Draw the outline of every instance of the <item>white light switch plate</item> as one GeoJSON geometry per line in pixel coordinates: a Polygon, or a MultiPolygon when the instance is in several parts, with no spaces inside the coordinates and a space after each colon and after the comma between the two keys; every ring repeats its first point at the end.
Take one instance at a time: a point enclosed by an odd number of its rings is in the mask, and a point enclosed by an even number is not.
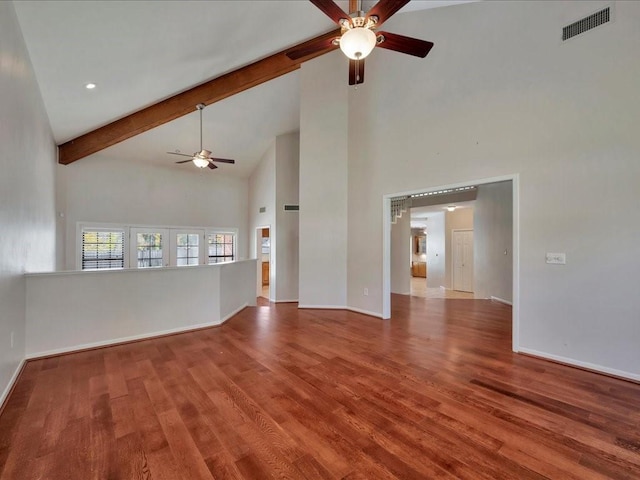
{"type": "Polygon", "coordinates": [[[566,254],[564,253],[546,253],[546,263],[549,264],[559,264],[563,265],[566,264],[566,254]]]}

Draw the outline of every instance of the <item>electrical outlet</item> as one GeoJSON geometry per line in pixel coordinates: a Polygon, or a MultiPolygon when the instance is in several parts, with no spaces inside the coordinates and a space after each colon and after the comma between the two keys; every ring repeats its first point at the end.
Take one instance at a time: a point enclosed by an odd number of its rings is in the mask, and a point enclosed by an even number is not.
{"type": "Polygon", "coordinates": [[[369,293],[368,288],[364,288],[364,293],[363,291],[364,296],[368,296],[369,293]]]}
{"type": "Polygon", "coordinates": [[[13,350],[14,344],[14,333],[15,332],[11,331],[10,336],[10,346],[13,350]]]}
{"type": "Polygon", "coordinates": [[[546,263],[549,264],[559,264],[563,265],[566,264],[566,254],[564,253],[546,253],[546,263]]]}

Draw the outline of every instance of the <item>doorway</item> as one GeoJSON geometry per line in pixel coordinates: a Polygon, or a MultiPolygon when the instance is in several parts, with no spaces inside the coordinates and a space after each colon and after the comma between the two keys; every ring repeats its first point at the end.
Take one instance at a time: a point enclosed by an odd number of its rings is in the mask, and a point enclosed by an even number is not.
{"type": "MultiPolygon", "coordinates": [[[[392,198],[396,206],[399,199],[406,199],[410,201],[412,197],[435,195],[460,192],[466,189],[485,186],[487,190],[495,190],[507,188],[506,193],[502,190],[509,205],[509,210],[505,215],[509,224],[506,230],[511,234],[507,244],[494,248],[492,243],[491,265],[501,264],[509,280],[502,286],[507,289],[504,296],[496,295],[491,291],[484,291],[476,298],[489,299],[512,305],[512,351],[519,352],[519,263],[518,259],[519,251],[519,174],[513,174],[500,177],[482,179],[455,184],[423,188],[423,189],[383,195],[382,290],[382,319],[391,319],[391,240],[392,198]]],[[[427,253],[429,253],[429,234],[427,234],[427,253]]],[[[486,229],[482,229],[483,234],[480,238],[486,238],[486,229]]],[[[473,252],[475,257],[474,264],[478,261],[477,252],[473,252]]],[[[480,235],[475,228],[474,223],[474,236],[480,235]]],[[[463,272],[459,272],[458,277],[464,278],[463,272]]],[[[494,202],[499,210],[500,202],[494,202]]],[[[488,257],[483,254],[483,259],[488,257]]],[[[476,271],[473,277],[477,277],[476,271]]]]}
{"type": "Polygon", "coordinates": [[[257,296],[269,300],[271,291],[271,249],[270,226],[261,226],[256,229],[256,255],[258,268],[257,273],[257,296]]]}

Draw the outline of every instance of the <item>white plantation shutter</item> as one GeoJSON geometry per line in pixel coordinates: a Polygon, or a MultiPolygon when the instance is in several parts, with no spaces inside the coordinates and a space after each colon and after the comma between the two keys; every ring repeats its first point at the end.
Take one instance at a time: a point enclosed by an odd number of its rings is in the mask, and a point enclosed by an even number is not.
{"type": "Polygon", "coordinates": [[[82,270],[107,269],[117,269],[124,268],[124,230],[110,230],[82,230],[82,270]]]}

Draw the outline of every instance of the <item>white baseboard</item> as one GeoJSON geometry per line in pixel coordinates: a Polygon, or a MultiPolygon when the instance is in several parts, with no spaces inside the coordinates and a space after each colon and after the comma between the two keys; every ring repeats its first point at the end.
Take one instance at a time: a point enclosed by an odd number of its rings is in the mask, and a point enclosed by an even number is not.
{"type": "MultiPolygon", "coordinates": [[[[221,319],[220,324],[224,323],[232,317],[239,313],[241,311],[248,307],[248,303],[246,303],[241,306],[227,315],[221,319]]],[[[194,327],[197,328],[201,328],[199,327],[194,327]]]]}
{"type": "Polygon", "coordinates": [[[597,372],[631,380],[633,381],[640,382],[640,374],[614,369],[591,363],[560,356],[527,348],[519,347],[519,353],[525,353],[537,357],[554,361],[560,363],[574,366],[597,372]]]}
{"type": "Polygon", "coordinates": [[[19,363],[16,369],[10,379],[0,398],[0,410],[1,410],[11,391],[18,377],[24,366],[26,359],[22,359],[19,363]]]}
{"type": "Polygon", "coordinates": [[[332,305],[299,305],[298,308],[303,309],[325,309],[340,310],[353,311],[353,312],[367,315],[382,319],[382,314],[366,310],[353,307],[342,306],[332,305]]]}
{"type": "Polygon", "coordinates": [[[383,315],[379,313],[353,307],[347,307],[347,310],[366,315],[378,318],[383,319],[383,315]]]}
{"type": "Polygon", "coordinates": [[[141,340],[149,339],[166,335],[177,333],[187,332],[193,330],[221,325],[225,321],[236,313],[226,316],[222,321],[212,323],[207,323],[192,325],[171,329],[112,339],[103,341],[77,345],[39,352],[27,354],[26,358],[27,360],[68,353],[85,350],[117,344],[141,340]]]}
{"type": "Polygon", "coordinates": [[[513,305],[512,302],[508,301],[498,297],[492,296],[490,298],[491,300],[511,306],[513,305]]]}
{"type": "Polygon", "coordinates": [[[299,303],[298,308],[303,309],[338,309],[347,310],[347,307],[343,305],[300,305],[299,303]]]}
{"type": "Polygon", "coordinates": [[[273,303],[297,303],[298,301],[298,299],[280,299],[282,300],[278,300],[275,302],[273,303]]]}

